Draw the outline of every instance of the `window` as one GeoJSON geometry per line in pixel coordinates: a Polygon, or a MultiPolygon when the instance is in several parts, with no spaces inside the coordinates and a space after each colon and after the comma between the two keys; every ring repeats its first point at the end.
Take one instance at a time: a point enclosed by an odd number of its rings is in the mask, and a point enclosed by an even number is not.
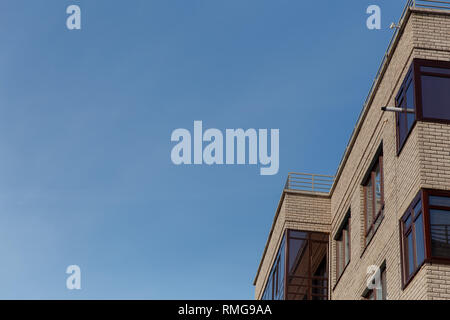
{"type": "Polygon", "coordinates": [[[285,269],[284,265],[285,259],[285,241],[283,237],[281,245],[270,274],[266,288],[263,295],[262,300],[284,300],[284,273],[285,269]]]}
{"type": "Polygon", "coordinates": [[[269,274],[264,292],[261,300],[328,300],[328,256],[329,234],[323,233],[302,231],[287,229],[280,246],[269,274]]]}
{"type": "Polygon", "coordinates": [[[384,263],[383,265],[380,269],[378,276],[379,276],[379,286],[373,289],[366,289],[365,293],[363,295],[364,299],[367,300],[386,300],[387,296],[387,292],[386,273],[386,266],[384,263]]]}
{"type": "Polygon", "coordinates": [[[286,296],[287,300],[328,300],[328,254],[329,234],[313,232],[307,232],[292,230],[287,230],[287,263],[286,296]]]}
{"type": "Polygon", "coordinates": [[[421,84],[421,90],[422,102],[421,100],[422,115],[424,119],[428,119],[445,120],[450,121],[450,68],[443,68],[420,66],[421,84]]]}
{"type": "Polygon", "coordinates": [[[384,190],[383,167],[383,160],[382,149],[380,148],[370,169],[363,183],[364,189],[364,206],[365,228],[365,233],[366,245],[369,243],[379,226],[383,217],[384,203],[384,190]]]}
{"type": "Polygon", "coordinates": [[[335,238],[336,244],[336,279],[339,279],[342,274],[349,263],[351,255],[350,244],[351,239],[350,236],[350,211],[344,219],[342,224],[337,233],[335,238]]]}
{"type": "Polygon", "coordinates": [[[396,106],[405,110],[404,112],[397,113],[396,117],[397,133],[397,150],[400,152],[410,133],[416,121],[416,120],[436,122],[443,122],[450,123],[450,62],[438,61],[419,59],[415,59],[403,82],[397,95],[395,100],[396,106]],[[415,113],[407,113],[406,109],[412,109],[415,113]]]}
{"type": "Polygon", "coordinates": [[[450,258],[450,195],[445,196],[431,195],[430,194],[428,202],[430,219],[431,254],[432,257],[441,258],[450,258]]]}
{"type": "Polygon", "coordinates": [[[421,190],[403,216],[401,220],[403,271],[403,277],[404,285],[408,284],[423,264],[428,261],[430,262],[435,261],[437,262],[450,261],[450,192],[446,191],[428,190],[421,190]]]}
{"type": "Polygon", "coordinates": [[[406,110],[396,115],[397,129],[397,141],[399,146],[403,146],[415,122],[416,118],[415,114],[406,112],[407,109],[415,110],[415,104],[414,75],[414,68],[412,67],[409,71],[404,81],[396,98],[396,107],[406,110]]]}
{"type": "Polygon", "coordinates": [[[404,264],[406,280],[410,279],[421,266],[425,259],[424,225],[421,194],[420,193],[412,203],[403,217],[402,220],[404,264]]]}
{"type": "Polygon", "coordinates": [[[327,257],[325,256],[314,273],[312,280],[312,287],[311,292],[312,290],[311,300],[327,300],[327,257]]]}

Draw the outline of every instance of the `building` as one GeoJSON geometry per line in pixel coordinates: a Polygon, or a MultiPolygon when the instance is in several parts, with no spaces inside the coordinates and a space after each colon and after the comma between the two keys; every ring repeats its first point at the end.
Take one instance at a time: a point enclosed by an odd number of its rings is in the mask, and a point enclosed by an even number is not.
{"type": "Polygon", "coordinates": [[[281,196],[274,220],[254,282],[256,299],[320,300],[363,299],[450,299],[450,1],[410,1],[405,8],[338,169],[335,177],[290,173],[281,196]]]}

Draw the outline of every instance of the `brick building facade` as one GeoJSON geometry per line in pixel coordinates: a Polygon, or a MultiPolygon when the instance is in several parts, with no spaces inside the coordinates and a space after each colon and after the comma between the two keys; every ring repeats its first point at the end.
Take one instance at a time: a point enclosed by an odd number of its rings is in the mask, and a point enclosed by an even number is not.
{"type": "Polygon", "coordinates": [[[431,8],[417,7],[413,1],[409,1],[356,126],[335,177],[290,174],[280,200],[254,283],[256,299],[333,299],[450,299],[450,34],[450,3],[439,5],[447,8],[431,8]],[[368,287],[368,279],[374,279],[376,285],[368,287]],[[395,108],[383,110],[385,106],[395,108]]]}

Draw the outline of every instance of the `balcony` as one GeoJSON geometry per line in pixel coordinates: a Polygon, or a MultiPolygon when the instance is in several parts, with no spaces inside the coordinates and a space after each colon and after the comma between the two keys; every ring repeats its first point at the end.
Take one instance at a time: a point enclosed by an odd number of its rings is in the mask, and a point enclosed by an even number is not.
{"type": "Polygon", "coordinates": [[[286,230],[268,279],[262,299],[265,300],[328,300],[328,234],[324,233],[289,230],[286,230]]]}

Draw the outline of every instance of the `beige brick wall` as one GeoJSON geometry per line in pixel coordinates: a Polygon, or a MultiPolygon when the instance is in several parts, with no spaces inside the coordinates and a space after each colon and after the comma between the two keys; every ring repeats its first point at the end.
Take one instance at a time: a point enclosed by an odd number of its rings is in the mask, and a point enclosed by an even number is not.
{"type": "Polygon", "coordinates": [[[446,124],[429,123],[419,123],[419,140],[421,152],[420,154],[421,166],[421,187],[435,189],[450,190],[450,125],[446,124]]]}
{"type": "Polygon", "coordinates": [[[287,192],[284,203],[286,210],[285,214],[286,228],[297,230],[311,231],[329,233],[330,231],[330,216],[331,209],[329,196],[317,194],[310,194],[302,192],[287,192]]]}
{"type": "Polygon", "coordinates": [[[417,10],[412,13],[381,82],[375,94],[366,117],[332,195],[332,234],[334,234],[348,208],[352,208],[351,235],[352,258],[349,267],[336,285],[335,262],[332,263],[331,283],[334,288],[331,292],[331,299],[360,299],[366,285],[366,270],[369,265],[380,265],[386,260],[386,267],[388,299],[427,299],[446,296],[450,287],[449,269],[444,266],[424,266],[405,290],[402,290],[399,226],[399,220],[421,187],[444,189],[450,189],[450,126],[440,124],[418,122],[399,156],[396,155],[395,124],[395,117],[393,113],[383,113],[379,110],[382,105],[395,105],[395,97],[414,57],[450,61],[450,14],[432,14],[417,10]],[[385,217],[370,244],[365,248],[364,241],[363,198],[361,185],[363,177],[381,141],[383,140],[385,192],[385,217]],[[446,272],[440,272],[445,268],[446,272]]]}
{"type": "Polygon", "coordinates": [[[432,300],[450,300],[450,265],[431,265],[427,267],[427,280],[428,298],[432,300]]]}
{"type": "Polygon", "coordinates": [[[340,171],[330,197],[321,197],[298,193],[285,194],[278,218],[274,224],[274,231],[271,237],[256,280],[256,297],[260,298],[273,262],[284,228],[330,232],[330,246],[331,254],[330,269],[331,299],[360,299],[366,287],[367,276],[366,271],[368,266],[386,264],[387,289],[388,299],[450,299],[450,266],[436,265],[424,265],[408,286],[402,291],[402,280],[399,220],[421,187],[450,190],[450,125],[418,122],[409,137],[401,153],[397,157],[395,114],[381,111],[381,106],[394,106],[395,97],[414,58],[421,58],[450,61],[450,12],[445,12],[414,9],[405,24],[401,37],[391,53],[391,59],[373,95],[360,127],[356,132],[345,162],[341,163],[340,171]],[[369,245],[365,246],[362,179],[368,170],[377,150],[383,142],[383,153],[385,204],[384,219],[369,245]],[[335,242],[331,241],[349,209],[351,209],[351,261],[340,279],[336,279],[335,260],[335,242]]]}

